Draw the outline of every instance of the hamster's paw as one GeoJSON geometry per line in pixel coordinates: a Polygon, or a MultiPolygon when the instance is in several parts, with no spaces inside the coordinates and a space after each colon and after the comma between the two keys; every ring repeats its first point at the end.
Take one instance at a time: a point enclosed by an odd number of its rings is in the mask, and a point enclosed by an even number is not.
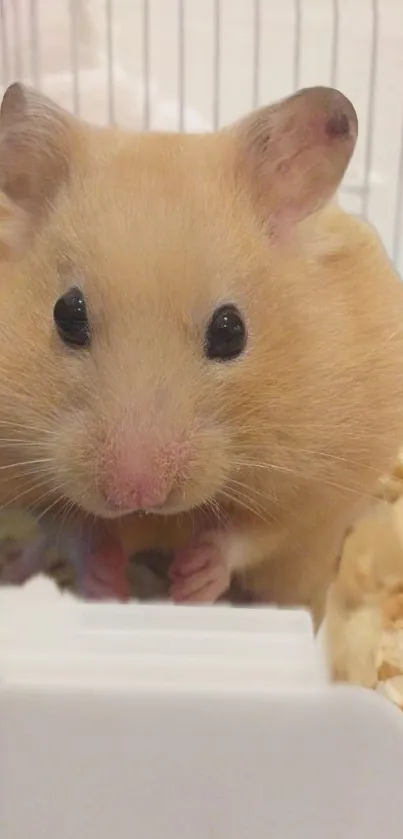
{"type": "Polygon", "coordinates": [[[12,542],[8,545],[1,548],[1,555],[0,585],[22,585],[45,568],[46,563],[44,554],[47,546],[43,539],[39,538],[30,545],[20,544],[17,542],[12,542]]]}
{"type": "Polygon", "coordinates": [[[126,556],[119,543],[105,540],[103,546],[93,545],[89,553],[85,555],[81,563],[77,562],[78,551],[72,560],[72,552],[70,552],[70,558],[74,566],[79,568],[78,576],[78,593],[86,600],[100,601],[107,600],[125,602],[130,599],[130,590],[128,578],[128,564],[126,556]]]}
{"type": "Polygon", "coordinates": [[[83,575],[77,588],[78,593],[84,600],[95,601],[115,601],[125,603],[130,599],[130,591],[124,576],[117,575],[111,576],[102,569],[94,567],[83,575]]]}
{"type": "Polygon", "coordinates": [[[231,578],[231,574],[225,535],[215,532],[203,533],[193,544],[177,552],[169,572],[171,580],[170,594],[173,600],[178,603],[212,603],[219,599],[229,588],[231,578]]]}

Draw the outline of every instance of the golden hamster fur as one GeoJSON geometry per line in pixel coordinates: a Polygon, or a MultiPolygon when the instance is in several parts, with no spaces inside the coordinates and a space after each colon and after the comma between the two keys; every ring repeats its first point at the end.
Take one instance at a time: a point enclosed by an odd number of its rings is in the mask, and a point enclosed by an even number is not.
{"type": "Polygon", "coordinates": [[[80,562],[93,570],[84,577],[83,591],[97,597],[102,549],[109,568],[108,584],[113,585],[119,547],[169,546],[177,551],[171,570],[173,599],[197,603],[218,599],[235,574],[256,600],[307,604],[319,621],[343,534],[367,502],[380,475],[389,469],[401,441],[403,428],[403,288],[375,232],[331,202],[356,146],[357,120],[353,106],[340,92],[325,88],[310,88],[253,114],[222,131],[207,135],[143,134],[86,125],[35,92],[15,84],[5,93],[0,120],[1,256],[0,355],[1,501],[29,507],[60,533],[69,531],[70,549],[80,521],[80,562]],[[101,530],[95,551],[88,534],[101,530]]]}

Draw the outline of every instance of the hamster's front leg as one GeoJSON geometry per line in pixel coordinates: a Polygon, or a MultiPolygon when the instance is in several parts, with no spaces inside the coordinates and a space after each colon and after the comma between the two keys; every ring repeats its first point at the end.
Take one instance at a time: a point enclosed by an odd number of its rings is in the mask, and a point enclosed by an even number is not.
{"type": "Polygon", "coordinates": [[[130,597],[130,592],[128,578],[128,560],[117,531],[105,522],[99,520],[64,533],[62,539],[66,557],[75,570],[77,591],[84,599],[93,600],[110,600],[127,601],[130,597]]]}
{"type": "Polygon", "coordinates": [[[203,533],[187,546],[176,553],[175,558],[170,568],[171,587],[170,594],[175,602],[200,603],[212,603],[219,599],[229,588],[233,570],[238,564],[239,547],[232,533],[225,531],[208,531],[203,533]]]}
{"type": "Polygon", "coordinates": [[[201,531],[199,535],[184,548],[177,551],[169,572],[171,581],[170,595],[176,603],[214,603],[228,591],[233,576],[243,574],[248,567],[258,564],[275,550],[282,537],[281,527],[267,527],[252,517],[248,520],[242,520],[226,528],[201,531]]]}

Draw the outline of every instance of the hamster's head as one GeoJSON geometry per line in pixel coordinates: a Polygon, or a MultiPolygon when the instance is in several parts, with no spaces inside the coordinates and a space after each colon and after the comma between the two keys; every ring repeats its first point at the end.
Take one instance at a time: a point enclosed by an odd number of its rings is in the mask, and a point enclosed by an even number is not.
{"type": "Polygon", "coordinates": [[[196,136],[141,134],[87,126],[32,91],[15,84],[5,93],[0,120],[0,186],[3,198],[0,232],[2,264],[0,350],[1,423],[15,432],[16,461],[39,460],[46,490],[91,513],[109,518],[140,510],[171,514],[228,499],[242,504],[251,469],[275,459],[282,435],[303,406],[294,389],[312,361],[301,350],[309,330],[293,300],[296,260],[301,260],[298,229],[333,197],[356,144],[357,123],[354,109],[340,92],[321,88],[309,89],[252,115],[220,133],[196,136]]]}

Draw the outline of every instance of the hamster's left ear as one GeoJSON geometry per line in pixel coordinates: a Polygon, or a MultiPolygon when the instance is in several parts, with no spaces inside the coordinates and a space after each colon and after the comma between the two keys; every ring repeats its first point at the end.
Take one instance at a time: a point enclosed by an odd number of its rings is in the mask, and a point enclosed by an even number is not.
{"type": "Polygon", "coordinates": [[[275,234],[280,233],[291,225],[302,220],[323,207],[334,195],[343,177],[355,147],[358,131],[357,115],[351,102],[340,92],[332,88],[316,87],[303,90],[271,106],[260,109],[230,128],[236,144],[236,177],[241,177],[269,231],[275,234]]]}
{"type": "Polygon", "coordinates": [[[80,139],[81,124],[76,119],[43,95],[18,83],[13,83],[5,92],[0,110],[0,252],[11,251],[41,223],[51,207],[61,185],[68,179],[73,151],[80,139]]]}

